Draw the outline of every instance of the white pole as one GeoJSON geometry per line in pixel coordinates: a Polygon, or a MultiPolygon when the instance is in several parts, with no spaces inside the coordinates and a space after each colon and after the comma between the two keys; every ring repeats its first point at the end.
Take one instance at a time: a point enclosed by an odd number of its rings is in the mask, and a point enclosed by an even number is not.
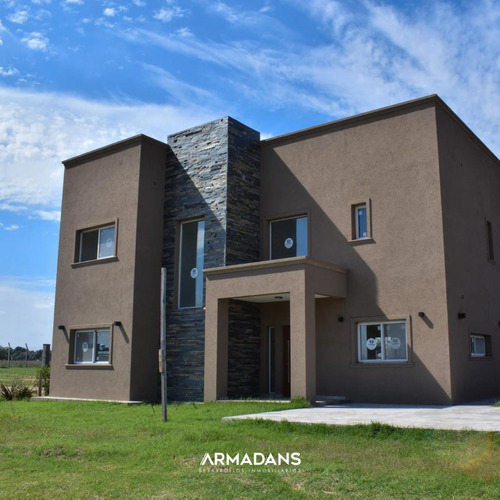
{"type": "Polygon", "coordinates": [[[164,422],[167,421],[167,377],[166,354],[166,282],[167,272],[166,268],[161,268],[161,312],[160,325],[161,329],[160,336],[161,358],[161,389],[162,411],[162,418],[164,422]]]}

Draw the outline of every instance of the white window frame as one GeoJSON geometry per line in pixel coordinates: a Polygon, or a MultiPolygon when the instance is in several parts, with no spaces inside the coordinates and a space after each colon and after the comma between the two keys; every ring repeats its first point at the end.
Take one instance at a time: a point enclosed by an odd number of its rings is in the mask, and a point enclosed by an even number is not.
{"type": "Polygon", "coordinates": [[[204,302],[203,285],[204,287],[203,273],[205,246],[205,232],[206,226],[204,218],[196,219],[182,221],[180,225],[179,261],[178,274],[177,301],[179,309],[191,309],[203,307],[204,302]],[[198,223],[197,232],[197,268],[202,267],[199,270],[200,280],[196,284],[197,290],[195,296],[195,303],[196,301],[196,295],[202,296],[199,302],[191,306],[181,306],[181,299],[182,277],[181,273],[182,269],[183,241],[183,228],[185,224],[194,223],[198,223]],[[200,231],[200,226],[199,222],[203,222],[203,229],[200,231]],[[202,232],[201,245],[201,249],[200,246],[200,232],[202,232]]]}
{"type": "Polygon", "coordinates": [[[366,239],[369,237],[368,216],[368,208],[366,203],[362,203],[355,206],[354,205],[355,228],[355,240],[366,239]],[[364,236],[361,235],[359,224],[359,213],[360,209],[364,209],[365,211],[366,235],[364,236]]]}
{"type": "Polygon", "coordinates": [[[273,260],[272,249],[272,224],[282,222],[287,220],[291,220],[306,219],[306,242],[305,240],[306,247],[306,251],[305,255],[300,256],[308,256],[310,252],[309,245],[309,218],[308,214],[301,214],[301,215],[286,217],[275,219],[269,221],[269,256],[270,260],[273,260]]]}
{"type": "Polygon", "coordinates": [[[91,365],[106,365],[111,364],[111,351],[112,333],[111,328],[106,327],[104,328],[95,328],[79,329],[74,331],[73,364],[91,365]],[[81,333],[92,333],[93,337],[92,356],[92,361],[77,361],[77,336],[81,333]],[[108,361],[96,361],[97,344],[98,332],[108,332],[109,338],[109,342],[108,361]]]}
{"type": "Polygon", "coordinates": [[[357,343],[358,351],[357,362],[360,363],[409,363],[408,354],[408,322],[404,319],[399,320],[373,321],[357,323],[357,343]],[[405,358],[391,359],[385,359],[385,332],[384,325],[397,324],[402,322],[405,326],[405,358]],[[372,325],[379,325],[381,328],[381,352],[382,356],[381,359],[362,359],[361,330],[361,326],[370,326],[372,325]]]}
{"type": "Polygon", "coordinates": [[[474,334],[470,334],[470,356],[474,358],[481,358],[486,357],[487,343],[486,338],[484,335],[474,334]],[[476,340],[481,340],[482,342],[482,352],[478,352],[476,340]]]}
{"type": "Polygon", "coordinates": [[[108,259],[116,256],[116,224],[115,223],[96,228],[83,230],[79,234],[79,246],[80,244],[79,253],[79,257],[78,262],[90,262],[96,260],[108,259]],[[96,259],[91,259],[87,261],[82,261],[83,243],[83,234],[87,233],[97,231],[98,233],[98,239],[97,246],[96,259]],[[103,257],[99,257],[100,252],[101,240],[101,231],[105,230],[110,228],[114,228],[113,243],[113,255],[103,257]]]}

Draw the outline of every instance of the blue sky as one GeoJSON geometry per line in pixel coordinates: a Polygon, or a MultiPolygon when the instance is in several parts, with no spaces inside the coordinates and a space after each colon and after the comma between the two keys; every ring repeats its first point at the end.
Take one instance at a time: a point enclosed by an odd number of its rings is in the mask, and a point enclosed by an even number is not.
{"type": "Polygon", "coordinates": [[[30,348],[40,348],[42,343],[51,343],[58,234],[63,173],[62,160],[141,132],[165,141],[168,134],[229,114],[268,137],[437,92],[497,156],[500,152],[500,8],[496,0],[442,2],[438,1],[316,0],[237,1],[197,0],[0,0],[0,345],[23,345],[26,341],[30,348]]]}

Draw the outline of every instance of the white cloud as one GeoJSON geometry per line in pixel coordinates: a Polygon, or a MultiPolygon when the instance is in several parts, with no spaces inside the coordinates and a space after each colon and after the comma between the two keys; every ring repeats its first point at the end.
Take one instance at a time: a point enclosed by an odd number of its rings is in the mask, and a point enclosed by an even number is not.
{"type": "Polygon", "coordinates": [[[105,8],[103,12],[104,15],[108,17],[114,17],[116,14],[116,9],[114,8],[105,8]]]}
{"type": "Polygon", "coordinates": [[[16,75],[20,72],[15,68],[5,68],[1,66],[0,67],[0,76],[7,77],[16,75]]]}
{"type": "Polygon", "coordinates": [[[2,314],[0,314],[0,345],[6,345],[10,343],[12,347],[27,343],[30,349],[40,349],[43,343],[52,343],[52,336],[54,301],[54,283],[43,280],[4,279],[0,283],[0,304],[2,304],[2,314]]]}
{"type": "Polygon", "coordinates": [[[7,17],[8,20],[14,23],[19,24],[24,24],[28,18],[29,17],[28,12],[27,10],[18,10],[7,17]]]}
{"type": "Polygon", "coordinates": [[[0,222],[0,228],[6,231],[15,231],[21,228],[20,227],[19,225],[13,224],[7,226],[0,222]]]}
{"type": "Polygon", "coordinates": [[[0,87],[0,186],[0,209],[15,211],[19,207],[27,207],[27,216],[55,220],[56,210],[60,205],[63,173],[61,161],[66,159],[126,138],[141,133],[165,140],[168,134],[211,120],[223,114],[185,103],[175,106],[145,104],[138,102],[119,105],[91,101],[58,94],[40,93],[31,93],[0,87]]]}
{"type": "Polygon", "coordinates": [[[141,0],[133,0],[133,4],[137,6],[138,7],[142,7],[146,5],[146,2],[141,0]]]}
{"type": "Polygon", "coordinates": [[[33,218],[38,218],[42,220],[50,221],[59,222],[61,218],[61,212],[57,210],[48,211],[42,210],[35,210],[36,217],[31,217],[33,218]]]}
{"type": "Polygon", "coordinates": [[[69,4],[82,5],[84,4],[84,1],[82,0],[65,0],[65,4],[69,4]]]}
{"type": "Polygon", "coordinates": [[[47,47],[49,40],[40,33],[38,32],[33,32],[28,36],[23,38],[22,41],[29,49],[39,51],[45,51],[47,47]]]}
{"type": "MultiPolygon", "coordinates": [[[[490,0],[480,0],[460,6],[438,2],[426,7],[414,6],[413,12],[367,0],[361,5],[331,0],[312,0],[306,3],[290,0],[317,24],[320,32],[317,39],[309,41],[301,37],[288,37],[271,45],[268,40],[247,36],[223,43],[175,33],[165,34],[143,30],[127,33],[129,37],[139,43],[151,43],[174,53],[226,68],[218,73],[233,87],[238,86],[241,94],[271,109],[298,107],[322,113],[328,118],[338,118],[434,93],[438,93],[478,136],[498,155],[500,151],[500,139],[496,131],[500,129],[500,59],[498,55],[498,41],[500,37],[499,17],[490,0]]],[[[276,22],[259,13],[237,10],[222,2],[205,2],[206,8],[234,23],[244,24],[246,28],[261,32],[263,24],[254,22],[259,19],[271,24],[276,22]]]]}
{"type": "Polygon", "coordinates": [[[0,203],[0,211],[5,210],[3,211],[18,212],[26,210],[27,210],[27,207],[25,206],[7,203],[0,203]]]}
{"type": "Polygon", "coordinates": [[[163,8],[156,12],[153,17],[158,20],[165,22],[170,22],[173,18],[178,17],[184,17],[184,10],[177,6],[173,6],[172,8],[163,8]]]}

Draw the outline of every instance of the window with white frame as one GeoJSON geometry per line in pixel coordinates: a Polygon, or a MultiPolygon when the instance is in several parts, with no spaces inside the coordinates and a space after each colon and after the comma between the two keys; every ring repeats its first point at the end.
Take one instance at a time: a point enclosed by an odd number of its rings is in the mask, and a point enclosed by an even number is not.
{"type": "Polygon", "coordinates": [[[367,208],[367,204],[360,204],[353,207],[354,213],[354,239],[363,239],[368,237],[368,231],[367,208]]]}
{"type": "Polygon", "coordinates": [[[110,363],[110,332],[109,328],[104,328],[100,329],[96,329],[76,330],[74,333],[74,364],[83,364],[110,363]]]}
{"type": "Polygon", "coordinates": [[[470,353],[471,357],[485,357],[487,354],[487,340],[484,335],[470,334],[470,353]]]}
{"type": "Polygon", "coordinates": [[[408,358],[406,321],[386,321],[384,322],[373,322],[359,323],[357,326],[358,348],[358,361],[362,363],[379,362],[406,362],[408,358]]]}
{"type": "Polygon", "coordinates": [[[112,257],[115,257],[115,223],[101,227],[87,230],[83,230],[79,232],[78,237],[77,262],[84,262],[112,257]]]}
{"type": "Polygon", "coordinates": [[[180,308],[195,307],[201,307],[203,304],[203,278],[204,256],[204,244],[205,224],[203,220],[196,220],[181,223],[180,244],[179,283],[179,291],[178,300],[180,308]]]}
{"type": "Polygon", "coordinates": [[[272,221],[270,225],[270,259],[277,259],[301,256],[308,256],[308,239],[307,216],[302,216],[272,221]]]}

